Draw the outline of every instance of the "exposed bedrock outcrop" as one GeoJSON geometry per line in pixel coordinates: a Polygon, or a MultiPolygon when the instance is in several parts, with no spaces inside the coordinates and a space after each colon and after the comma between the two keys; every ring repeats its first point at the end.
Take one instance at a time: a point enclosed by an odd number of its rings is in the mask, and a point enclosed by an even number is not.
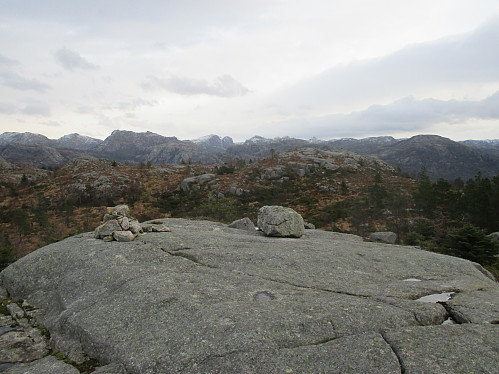
{"type": "Polygon", "coordinates": [[[106,242],[94,238],[92,233],[78,235],[40,249],[12,264],[0,274],[2,284],[13,298],[21,298],[40,308],[36,318],[51,332],[51,344],[72,357],[84,354],[98,360],[104,365],[121,365],[127,373],[405,373],[496,372],[499,365],[499,286],[481,267],[471,262],[409,247],[364,241],[356,236],[307,229],[301,238],[275,238],[210,222],[163,218],[162,223],[172,231],[143,233],[131,242],[106,242]],[[445,304],[416,301],[423,295],[454,292],[452,299],[445,304]],[[450,317],[455,318],[458,324],[441,324],[450,317]]]}

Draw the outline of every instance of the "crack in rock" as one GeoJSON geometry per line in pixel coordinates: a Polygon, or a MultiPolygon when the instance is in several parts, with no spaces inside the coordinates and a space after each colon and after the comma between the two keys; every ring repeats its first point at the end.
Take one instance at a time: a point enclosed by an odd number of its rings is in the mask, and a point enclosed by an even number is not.
{"type": "Polygon", "coordinates": [[[403,360],[401,357],[399,352],[387,338],[384,332],[381,332],[381,335],[383,339],[390,348],[396,357],[398,361],[400,368],[400,370],[401,374],[405,374],[406,370],[403,360]]]}

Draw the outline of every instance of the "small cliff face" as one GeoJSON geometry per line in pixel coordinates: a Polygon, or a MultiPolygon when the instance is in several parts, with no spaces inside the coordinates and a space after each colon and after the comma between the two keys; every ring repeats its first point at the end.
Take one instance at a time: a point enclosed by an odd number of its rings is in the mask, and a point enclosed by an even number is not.
{"type": "Polygon", "coordinates": [[[162,219],[172,232],[142,234],[133,242],[124,243],[96,240],[91,233],[75,236],[40,249],[11,265],[0,274],[2,284],[13,298],[22,298],[41,309],[37,318],[50,330],[53,344],[71,357],[87,355],[104,363],[122,364],[127,373],[312,373],[316,372],[373,373],[413,373],[494,372],[499,366],[499,286],[480,266],[465,260],[423,251],[417,248],[365,242],[360,237],[308,229],[301,238],[274,238],[212,222],[177,219],[162,219]],[[444,304],[417,301],[421,296],[453,292],[452,298],[444,304]],[[443,324],[450,316],[458,324],[443,324]]]}

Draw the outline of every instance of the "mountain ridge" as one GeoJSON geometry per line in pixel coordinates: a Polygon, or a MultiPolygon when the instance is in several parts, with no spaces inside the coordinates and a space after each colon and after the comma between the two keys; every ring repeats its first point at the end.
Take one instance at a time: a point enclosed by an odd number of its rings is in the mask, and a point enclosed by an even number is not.
{"type": "Polygon", "coordinates": [[[371,137],[359,139],[349,138],[326,140],[307,140],[289,137],[267,138],[257,135],[240,143],[235,143],[231,137],[212,134],[191,140],[180,140],[175,137],[168,137],[151,132],[137,132],[121,130],[114,130],[106,139],[102,140],[74,133],[62,136],[58,139],[50,139],[41,134],[8,132],[0,134],[0,156],[10,162],[23,163],[42,168],[62,166],[72,159],[85,155],[133,164],[148,162],[159,164],[176,164],[192,162],[210,164],[222,164],[238,158],[247,161],[269,157],[274,154],[304,147],[335,149],[352,151],[359,154],[377,157],[411,176],[417,176],[423,166],[431,179],[445,178],[451,180],[458,178],[467,179],[474,177],[479,171],[485,176],[495,176],[499,170],[499,139],[454,141],[437,135],[418,135],[405,139],[397,139],[390,136],[371,137]]]}

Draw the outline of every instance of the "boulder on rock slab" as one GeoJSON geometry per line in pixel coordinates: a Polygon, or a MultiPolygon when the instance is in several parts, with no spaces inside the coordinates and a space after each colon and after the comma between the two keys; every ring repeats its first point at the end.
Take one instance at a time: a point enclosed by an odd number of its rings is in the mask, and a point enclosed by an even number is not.
{"type": "Polygon", "coordinates": [[[371,234],[369,237],[372,240],[379,241],[391,244],[395,243],[397,239],[397,237],[396,233],[392,232],[376,232],[371,234]]]}
{"type": "Polygon", "coordinates": [[[244,230],[248,231],[255,232],[256,228],[250,218],[246,217],[241,219],[233,221],[228,227],[233,228],[244,230]]]}
{"type": "Polygon", "coordinates": [[[293,237],[298,238],[304,235],[304,221],[300,214],[293,210],[293,209],[280,206],[263,206],[258,213],[258,220],[257,224],[259,229],[263,231],[267,236],[284,237],[293,237]]]}

